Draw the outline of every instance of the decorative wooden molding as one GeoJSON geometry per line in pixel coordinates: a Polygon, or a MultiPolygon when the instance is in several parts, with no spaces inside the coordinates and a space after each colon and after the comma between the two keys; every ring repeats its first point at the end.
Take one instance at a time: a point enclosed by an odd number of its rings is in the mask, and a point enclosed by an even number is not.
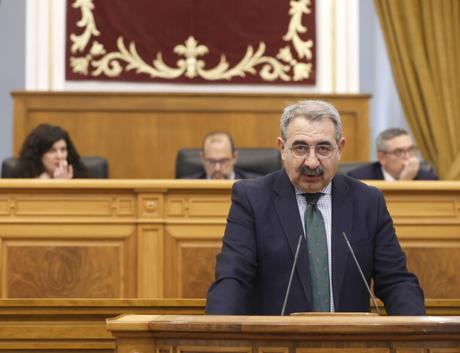
{"type": "MultiPolygon", "coordinates": [[[[78,297],[87,298],[99,296],[118,298],[138,297],[203,298],[214,276],[215,256],[220,251],[230,200],[232,181],[205,182],[193,180],[82,180],[60,181],[32,180],[0,180],[0,285],[2,297],[44,297],[57,296],[71,298],[78,297]]],[[[460,284],[454,280],[458,274],[458,259],[460,255],[460,206],[460,182],[406,182],[388,183],[375,181],[369,183],[383,190],[401,244],[407,256],[409,269],[418,275],[427,299],[460,299],[460,284]],[[432,217],[427,211],[435,204],[432,217]]]]}

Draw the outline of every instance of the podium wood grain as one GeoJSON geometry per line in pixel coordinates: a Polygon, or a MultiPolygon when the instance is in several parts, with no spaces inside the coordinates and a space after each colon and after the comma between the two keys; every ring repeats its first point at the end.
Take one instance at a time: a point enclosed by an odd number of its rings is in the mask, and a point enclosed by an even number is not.
{"type": "MultiPolygon", "coordinates": [[[[4,299],[0,300],[0,352],[30,353],[34,352],[41,353],[45,351],[49,353],[77,352],[82,353],[114,353],[116,348],[115,338],[106,328],[106,319],[126,314],[175,315],[203,315],[205,303],[204,299],[4,299]]],[[[460,300],[427,300],[427,315],[460,315],[460,300]]],[[[276,353],[276,347],[267,347],[266,353],[276,353]]],[[[282,351],[286,350],[285,346],[282,351]]]]}
{"type": "Polygon", "coordinates": [[[283,353],[384,353],[419,352],[456,353],[460,352],[460,317],[393,317],[349,315],[325,315],[272,317],[250,316],[203,316],[126,315],[113,319],[107,320],[107,327],[117,339],[118,353],[188,352],[251,353],[283,353]]]}

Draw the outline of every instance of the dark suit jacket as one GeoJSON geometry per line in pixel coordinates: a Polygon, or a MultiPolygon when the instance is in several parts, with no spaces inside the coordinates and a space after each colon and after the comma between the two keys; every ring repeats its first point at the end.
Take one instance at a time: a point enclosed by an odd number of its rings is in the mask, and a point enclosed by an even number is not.
{"type": "MultiPolygon", "coordinates": [[[[235,179],[246,179],[253,178],[257,177],[261,175],[245,171],[239,168],[234,168],[235,175],[235,179]]],[[[207,179],[207,175],[204,169],[198,173],[182,177],[181,179],[207,179]]]]}
{"type": "MultiPolygon", "coordinates": [[[[384,177],[382,171],[380,162],[374,162],[361,167],[352,170],[347,173],[347,175],[356,179],[379,180],[384,180],[384,177]]],[[[414,180],[438,180],[437,176],[433,173],[429,171],[424,170],[420,168],[419,171],[414,180]]]]}
{"type": "MultiPolygon", "coordinates": [[[[281,170],[260,178],[240,181],[234,184],[232,192],[232,203],[228,218],[221,253],[217,256],[216,279],[208,291],[206,313],[212,314],[280,315],[299,236],[303,231],[294,189],[285,171],[281,170]]],[[[382,194],[378,189],[346,176],[337,175],[332,181],[332,286],[335,310],[342,312],[368,312],[370,298],[342,235],[344,231],[351,243],[368,282],[373,278],[375,294],[384,302],[387,312],[393,315],[424,315],[424,296],[415,276],[407,271],[405,257],[400,247],[382,194]]],[[[312,302],[309,266],[305,239],[303,239],[287,306],[286,313],[311,311],[312,302]]]]}

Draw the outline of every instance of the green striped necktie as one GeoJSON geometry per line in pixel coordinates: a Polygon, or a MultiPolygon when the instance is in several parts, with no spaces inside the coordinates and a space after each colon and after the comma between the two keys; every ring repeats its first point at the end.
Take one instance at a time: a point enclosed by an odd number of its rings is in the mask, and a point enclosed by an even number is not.
{"type": "Polygon", "coordinates": [[[330,288],[329,277],[328,254],[326,234],[323,217],[317,206],[318,199],[323,194],[319,193],[315,193],[311,194],[307,193],[303,196],[305,196],[307,203],[305,214],[305,226],[306,232],[311,278],[313,306],[313,311],[322,312],[330,312],[330,288]]]}

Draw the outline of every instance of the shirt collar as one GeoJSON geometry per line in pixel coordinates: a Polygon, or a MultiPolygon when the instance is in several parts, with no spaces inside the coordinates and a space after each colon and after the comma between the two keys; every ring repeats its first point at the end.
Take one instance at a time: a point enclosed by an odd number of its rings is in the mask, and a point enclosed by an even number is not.
{"type": "Polygon", "coordinates": [[[381,166],[383,176],[385,181],[395,181],[396,179],[383,168],[383,166],[381,166]]]}
{"type": "MultiPolygon", "coordinates": [[[[331,181],[319,192],[323,194],[323,195],[326,194],[330,195],[331,193],[332,185],[332,181],[331,181]]],[[[295,187],[296,195],[300,195],[304,194],[304,192],[299,190],[297,187],[295,187]]]]}

